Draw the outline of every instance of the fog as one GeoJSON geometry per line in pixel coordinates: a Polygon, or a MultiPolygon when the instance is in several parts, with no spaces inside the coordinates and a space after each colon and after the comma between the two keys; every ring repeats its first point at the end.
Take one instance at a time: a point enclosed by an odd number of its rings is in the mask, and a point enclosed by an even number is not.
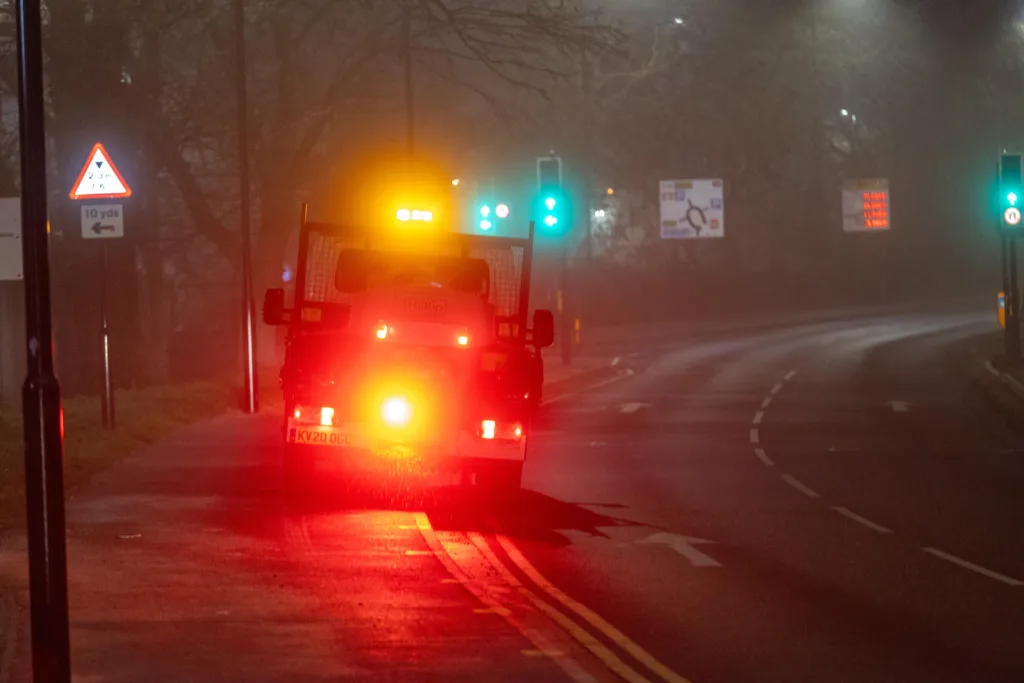
{"type": "MultiPolygon", "coordinates": [[[[587,327],[737,315],[780,309],[844,307],[969,298],[994,303],[999,283],[998,243],[991,200],[998,149],[1024,147],[1020,116],[1024,52],[1019,3],[958,0],[666,0],[544,3],[492,0],[424,0],[408,3],[415,153],[472,187],[508,192],[526,224],[536,156],[560,155],[574,208],[572,231],[538,245],[545,254],[568,252],[567,306],[587,327]],[[724,182],[725,237],[705,240],[662,239],[658,181],[718,178],[724,182]],[[844,232],[841,195],[844,180],[885,179],[889,184],[891,229],[873,234],[844,232]]],[[[67,197],[90,148],[101,139],[134,192],[125,203],[125,238],[107,243],[117,386],[130,387],[194,377],[233,376],[240,366],[241,301],[235,55],[231,3],[218,0],[55,0],[48,4],[46,38],[52,271],[58,372],[68,394],[97,392],[99,372],[99,284],[102,245],[80,238],[80,205],[67,197]]],[[[256,299],[291,266],[301,202],[324,215],[344,217],[353,188],[365,179],[366,159],[402,157],[408,140],[401,4],[386,0],[367,2],[246,0],[248,114],[256,299]]],[[[13,19],[3,14],[0,186],[5,196],[17,196],[18,157],[13,19]]],[[[555,273],[542,263],[535,275],[538,306],[553,301],[555,273]]],[[[17,327],[20,290],[3,283],[5,330],[17,327]]],[[[260,331],[261,363],[276,363],[274,336],[260,331]]],[[[16,334],[4,339],[7,368],[19,344],[16,334]]]]}

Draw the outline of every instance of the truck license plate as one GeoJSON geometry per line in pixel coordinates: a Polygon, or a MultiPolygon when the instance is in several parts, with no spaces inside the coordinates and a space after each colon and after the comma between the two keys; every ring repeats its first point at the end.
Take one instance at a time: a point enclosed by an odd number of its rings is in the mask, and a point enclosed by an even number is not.
{"type": "Polygon", "coordinates": [[[328,428],[305,427],[294,427],[289,430],[289,442],[297,444],[320,445],[341,447],[350,445],[350,440],[349,436],[332,430],[328,428]]]}

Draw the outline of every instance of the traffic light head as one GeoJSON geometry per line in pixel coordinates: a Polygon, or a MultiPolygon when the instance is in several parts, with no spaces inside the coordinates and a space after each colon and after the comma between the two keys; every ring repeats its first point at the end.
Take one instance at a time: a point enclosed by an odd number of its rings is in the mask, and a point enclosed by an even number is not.
{"type": "Polygon", "coordinates": [[[539,224],[541,234],[548,237],[561,237],[569,230],[571,223],[568,213],[569,205],[563,192],[559,191],[549,190],[538,195],[536,219],[539,224]]]}
{"type": "Polygon", "coordinates": [[[999,169],[999,198],[1002,228],[1013,232],[1021,229],[1022,217],[1022,211],[1019,203],[1024,192],[1024,161],[1021,154],[1015,154],[1005,153],[1000,156],[999,169]]]}
{"type": "Polygon", "coordinates": [[[511,212],[510,206],[506,203],[480,203],[477,210],[478,212],[475,218],[477,229],[484,232],[490,231],[497,223],[498,225],[510,216],[511,212]]]}

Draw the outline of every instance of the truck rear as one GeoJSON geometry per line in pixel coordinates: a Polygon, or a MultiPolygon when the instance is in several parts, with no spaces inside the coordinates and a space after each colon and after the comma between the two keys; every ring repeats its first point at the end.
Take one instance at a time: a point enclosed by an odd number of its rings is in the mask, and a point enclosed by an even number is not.
{"type": "Polygon", "coordinates": [[[527,327],[533,236],[511,238],[445,233],[426,230],[376,231],[302,220],[294,300],[286,309],[283,290],[269,290],[263,307],[266,323],[287,326],[286,354],[280,377],[285,400],[283,468],[290,484],[302,484],[315,474],[319,458],[339,459],[344,467],[385,473],[455,471],[475,475],[477,483],[518,489],[527,452],[531,416],[539,402],[543,376],[541,349],[553,343],[553,315],[548,311],[538,310],[527,327]]]}

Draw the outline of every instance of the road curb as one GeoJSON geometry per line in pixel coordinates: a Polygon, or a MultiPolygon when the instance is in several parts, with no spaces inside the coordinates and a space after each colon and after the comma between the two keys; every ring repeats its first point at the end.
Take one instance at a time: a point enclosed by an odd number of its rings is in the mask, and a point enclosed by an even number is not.
{"type": "Polygon", "coordinates": [[[968,372],[976,381],[978,386],[999,409],[1004,412],[1007,417],[1011,417],[1015,420],[1024,420],[1024,383],[998,368],[987,355],[975,348],[969,347],[966,350],[966,363],[968,372]]]}
{"type": "Polygon", "coordinates": [[[1008,374],[995,368],[990,360],[985,360],[983,366],[988,373],[993,377],[997,379],[1004,385],[1009,388],[1012,393],[1018,398],[1024,401],[1024,384],[1008,374]]]}

